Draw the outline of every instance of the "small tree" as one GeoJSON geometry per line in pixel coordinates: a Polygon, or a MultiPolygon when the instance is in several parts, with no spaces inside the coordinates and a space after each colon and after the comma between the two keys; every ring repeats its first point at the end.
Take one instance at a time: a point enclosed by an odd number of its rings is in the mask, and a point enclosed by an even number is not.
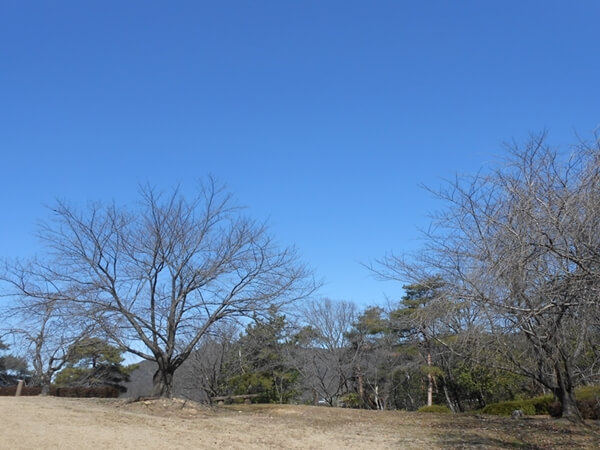
{"type": "Polygon", "coordinates": [[[305,326],[295,335],[296,346],[292,359],[297,369],[301,372],[303,381],[306,387],[313,391],[317,401],[322,397],[331,407],[342,396],[350,391],[352,387],[354,370],[353,355],[348,337],[351,329],[357,318],[356,306],[350,302],[325,299],[308,302],[302,310],[302,315],[305,326]]]}
{"type": "Polygon", "coordinates": [[[85,338],[70,347],[66,367],[56,374],[55,383],[60,386],[85,386],[89,387],[104,386],[113,386],[123,391],[126,389],[120,384],[129,380],[129,374],[132,368],[122,366],[123,359],[121,355],[122,351],[99,338],[85,338]]]}
{"type": "Polygon", "coordinates": [[[31,383],[42,388],[42,394],[46,395],[55,374],[65,366],[70,356],[70,348],[91,333],[93,325],[82,316],[61,298],[63,294],[59,292],[55,280],[51,279],[45,271],[40,269],[41,263],[37,262],[24,265],[17,262],[11,264],[6,264],[0,274],[0,281],[4,282],[5,290],[12,300],[0,312],[0,316],[4,323],[4,332],[9,333],[33,367],[31,383]]]}
{"type": "Polygon", "coordinates": [[[427,378],[427,406],[433,406],[434,379],[435,369],[433,362],[433,351],[436,341],[445,329],[442,319],[446,309],[446,304],[442,289],[443,281],[435,277],[423,280],[419,283],[404,286],[406,295],[402,298],[400,307],[392,312],[392,326],[399,335],[400,339],[417,342],[422,350],[426,366],[424,371],[427,378]]]}
{"type": "Polygon", "coordinates": [[[350,345],[353,368],[354,389],[358,397],[358,406],[364,408],[385,409],[380,397],[380,392],[382,349],[384,354],[388,351],[384,338],[389,329],[389,324],[382,308],[378,307],[369,307],[359,315],[347,335],[350,345]]]}
{"type": "Polygon", "coordinates": [[[232,391],[229,381],[242,373],[239,361],[239,351],[237,342],[240,332],[239,326],[236,322],[221,321],[215,325],[210,332],[202,338],[196,350],[192,353],[182,369],[178,374],[178,381],[185,396],[195,399],[202,398],[198,396],[198,390],[205,394],[205,400],[211,401],[212,397],[231,395],[232,391]]]}
{"type": "Polygon", "coordinates": [[[276,310],[272,309],[266,320],[259,319],[248,325],[245,332],[240,338],[237,344],[240,368],[240,374],[229,380],[230,385],[236,394],[259,394],[259,402],[286,403],[297,395],[296,384],[299,373],[288,361],[286,347],[293,345],[287,333],[285,316],[277,314],[276,310]]]}

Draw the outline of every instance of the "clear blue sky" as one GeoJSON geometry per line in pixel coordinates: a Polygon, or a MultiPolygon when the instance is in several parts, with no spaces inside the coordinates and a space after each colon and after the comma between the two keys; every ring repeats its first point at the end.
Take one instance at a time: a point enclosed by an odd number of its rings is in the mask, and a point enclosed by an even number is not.
{"type": "Polygon", "coordinates": [[[134,201],[139,182],[167,188],[179,183],[191,188],[196,180],[210,173],[226,183],[254,217],[269,220],[273,232],[283,244],[295,244],[305,259],[326,282],[321,295],[365,304],[382,302],[385,294],[400,296],[400,286],[374,281],[360,264],[390,252],[412,251],[419,246],[417,228],[427,226],[426,214],[437,206],[418,183],[436,186],[456,173],[476,171],[502,152],[502,142],[548,128],[551,142],[564,146],[575,141],[575,132],[586,138],[600,125],[600,1],[283,1],[37,1],[1,0],[0,5],[0,257],[32,255],[39,247],[33,235],[37,220],[48,216],[44,207],[60,197],[81,205],[90,200],[134,201]]]}

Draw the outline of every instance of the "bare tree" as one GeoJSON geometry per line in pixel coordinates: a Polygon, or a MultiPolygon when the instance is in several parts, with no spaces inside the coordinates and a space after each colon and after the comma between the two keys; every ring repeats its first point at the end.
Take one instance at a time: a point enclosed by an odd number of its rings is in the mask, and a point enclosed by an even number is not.
{"type": "Polygon", "coordinates": [[[55,283],[37,270],[40,263],[32,263],[24,265],[17,262],[13,264],[5,264],[0,279],[7,287],[5,294],[10,297],[10,302],[4,305],[0,314],[3,324],[2,330],[12,336],[13,340],[21,349],[33,366],[32,384],[42,387],[43,396],[48,393],[54,375],[67,364],[72,346],[93,333],[93,323],[77,314],[60,298],[62,294],[57,292],[55,283]]]}
{"type": "Polygon", "coordinates": [[[237,347],[237,342],[240,332],[240,326],[234,322],[221,321],[215,324],[210,333],[204,335],[196,349],[182,366],[181,371],[177,373],[177,378],[176,382],[187,398],[211,402],[212,397],[229,395],[228,381],[241,372],[237,347]],[[203,395],[199,395],[200,391],[203,395]]]}
{"type": "Polygon", "coordinates": [[[305,384],[319,397],[325,400],[330,406],[334,406],[334,402],[349,391],[352,384],[353,368],[353,353],[350,347],[348,335],[357,316],[355,304],[345,301],[333,301],[329,299],[309,301],[303,310],[303,322],[306,327],[300,333],[300,349],[296,349],[293,358],[296,367],[302,374],[305,384]]]}
{"type": "Polygon", "coordinates": [[[478,321],[479,329],[496,336],[496,348],[509,369],[532,378],[554,392],[561,403],[563,416],[575,420],[580,419],[574,396],[575,380],[574,364],[586,347],[599,304],[600,270],[600,147],[579,145],[568,159],[561,159],[557,152],[545,144],[545,135],[535,137],[523,148],[513,145],[506,165],[490,173],[460,178],[436,193],[449,207],[434,217],[434,225],[427,235],[426,249],[418,260],[409,261],[392,255],[380,261],[382,267],[394,275],[408,281],[417,281],[431,275],[438,275],[448,282],[455,296],[480,311],[479,317],[488,318],[485,327],[478,321]],[[528,345],[520,352],[514,342],[522,336],[528,345]]]}
{"type": "Polygon", "coordinates": [[[271,306],[284,304],[305,297],[313,292],[315,285],[306,267],[299,263],[294,249],[278,247],[269,235],[265,226],[245,217],[222,187],[210,180],[194,197],[187,199],[176,189],[169,195],[163,195],[150,188],[141,188],[141,199],[136,207],[94,204],[81,212],[61,201],[54,207],[52,220],[43,227],[41,236],[49,246],[53,263],[36,268],[49,279],[55,280],[57,298],[70,307],[72,311],[94,321],[101,330],[123,349],[158,365],[153,381],[153,395],[171,397],[174,371],[186,360],[202,338],[215,323],[225,318],[260,314],[271,306]]]}

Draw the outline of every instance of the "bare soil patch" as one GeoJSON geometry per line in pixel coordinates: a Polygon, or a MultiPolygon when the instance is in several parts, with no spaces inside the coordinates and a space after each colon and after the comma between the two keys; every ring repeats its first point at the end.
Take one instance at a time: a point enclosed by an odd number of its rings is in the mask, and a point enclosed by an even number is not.
{"type": "Polygon", "coordinates": [[[0,437],[0,448],[23,449],[41,448],[50,449],[165,449],[196,448],[251,449],[275,448],[306,449],[370,449],[499,448],[556,449],[599,448],[600,426],[596,421],[582,426],[548,418],[511,419],[481,416],[409,413],[393,411],[384,412],[291,405],[239,405],[211,408],[184,400],[150,400],[135,402],[110,399],[75,399],[48,397],[0,397],[0,408],[3,425],[0,437]]]}

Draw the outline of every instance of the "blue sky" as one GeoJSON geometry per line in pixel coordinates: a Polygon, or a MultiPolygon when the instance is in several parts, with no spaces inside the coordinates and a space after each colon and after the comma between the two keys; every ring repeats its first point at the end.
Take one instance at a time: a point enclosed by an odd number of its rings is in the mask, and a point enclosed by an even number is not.
{"type": "Polygon", "coordinates": [[[529,133],[549,129],[551,143],[565,147],[575,142],[576,133],[588,139],[600,124],[599,1],[389,1],[267,1],[171,2],[143,1],[28,2],[4,0],[0,2],[0,257],[27,256],[40,250],[34,235],[36,221],[49,215],[44,207],[60,197],[80,206],[91,200],[134,201],[140,182],[168,188],[180,183],[191,188],[196,180],[210,174],[225,182],[253,217],[267,219],[281,244],[295,244],[304,258],[326,282],[320,295],[370,304],[401,295],[400,285],[375,281],[360,264],[381,256],[387,251],[410,252],[419,247],[419,227],[427,227],[427,214],[438,206],[419,183],[435,187],[458,173],[472,172],[495,162],[505,140],[525,141],[529,133]]]}

